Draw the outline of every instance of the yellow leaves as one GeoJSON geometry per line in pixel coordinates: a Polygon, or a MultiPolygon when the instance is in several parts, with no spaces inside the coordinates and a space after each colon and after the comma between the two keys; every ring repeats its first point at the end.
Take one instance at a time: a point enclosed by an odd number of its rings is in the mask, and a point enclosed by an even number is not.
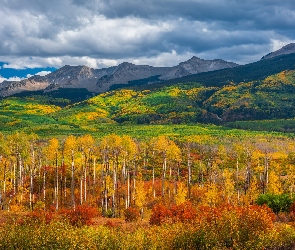
{"type": "Polygon", "coordinates": [[[140,180],[139,181],[138,180],[136,184],[135,197],[135,202],[136,206],[138,206],[140,208],[144,207],[144,206],[146,202],[146,198],[147,192],[144,186],[144,181],[140,180]]]}
{"type": "Polygon", "coordinates": [[[37,103],[39,102],[32,100],[29,101],[18,98],[11,98],[2,102],[3,107],[1,107],[2,109],[3,110],[19,114],[25,114],[40,115],[44,115],[56,112],[62,109],[58,106],[46,104],[37,103]]]}
{"type": "Polygon", "coordinates": [[[56,154],[60,153],[59,152],[59,141],[55,138],[53,138],[49,140],[49,142],[48,146],[44,148],[45,154],[47,158],[48,159],[52,161],[54,161],[56,158],[56,154]]]}
{"type": "Polygon", "coordinates": [[[120,150],[122,141],[122,138],[119,136],[115,134],[111,134],[109,135],[104,137],[101,142],[101,147],[104,148],[109,148],[111,150],[120,150]]]}
{"type": "Polygon", "coordinates": [[[204,200],[206,204],[210,206],[214,206],[218,203],[219,197],[219,191],[218,186],[214,183],[212,183],[207,185],[207,192],[205,194],[204,200]]]}
{"type": "Polygon", "coordinates": [[[108,112],[104,110],[100,109],[97,109],[97,111],[89,112],[78,112],[71,116],[71,120],[76,123],[86,124],[90,121],[94,121],[100,118],[104,118],[108,116],[108,112]]]}
{"type": "Polygon", "coordinates": [[[186,200],[187,194],[187,189],[185,185],[181,182],[177,184],[177,192],[175,196],[175,201],[177,205],[183,204],[186,200]]]}
{"type": "Polygon", "coordinates": [[[127,135],[123,135],[122,138],[122,148],[125,159],[127,157],[133,157],[137,154],[138,150],[137,146],[133,139],[129,136],[127,135]]]}
{"type": "Polygon", "coordinates": [[[272,159],[277,160],[287,159],[288,155],[286,152],[275,152],[271,154],[272,159]]]}
{"type": "Polygon", "coordinates": [[[94,138],[90,135],[89,134],[79,137],[77,142],[80,147],[81,147],[82,151],[87,152],[91,149],[93,148],[94,144],[94,138]]]}
{"type": "Polygon", "coordinates": [[[289,81],[288,77],[287,77],[289,73],[289,71],[283,71],[275,75],[271,75],[271,76],[265,78],[263,82],[268,85],[272,85],[273,86],[279,84],[279,82],[288,83],[289,81]]]}
{"type": "Polygon", "coordinates": [[[70,154],[74,151],[76,150],[77,144],[77,138],[75,136],[71,135],[69,135],[66,139],[64,145],[64,149],[65,153],[70,154]]]}
{"type": "Polygon", "coordinates": [[[113,195],[114,193],[113,185],[113,181],[110,175],[106,176],[105,180],[105,184],[106,188],[108,191],[109,195],[113,195]]]}
{"type": "Polygon", "coordinates": [[[171,88],[173,89],[169,89],[168,92],[171,97],[176,97],[180,95],[181,91],[179,88],[171,88]]]}
{"type": "Polygon", "coordinates": [[[161,154],[163,154],[169,159],[177,161],[180,161],[181,153],[181,151],[179,147],[171,140],[165,136],[159,136],[155,138],[154,137],[151,141],[151,144],[155,150],[159,152],[161,154]]]}
{"type": "Polygon", "coordinates": [[[244,201],[248,204],[254,204],[258,197],[260,193],[259,186],[258,188],[257,178],[254,176],[252,176],[250,183],[250,185],[245,198],[244,201]]]}
{"type": "Polygon", "coordinates": [[[276,172],[272,171],[269,171],[269,180],[268,178],[269,184],[268,182],[267,190],[269,193],[276,194],[281,194],[282,192],[282,185],[280,181],[280,179],[276,172]]]}
{"type": "Polygon", "coordinates": [[[225,195],[227,199],[227,202],[230,203],[235,193],[235,189],[233,177],[233,173],[230,170],[226,169],[224,170],[223,171],[223,179],[224,179],[223,183],[223,187],[225,195]]]}
{"type": "Polygon", "coordinates": [[[27,103],[25,107],[27,109],[26,113],[29,114],[49,114],[61,110],[61,108],[57,106],[52,105],[48,105],[32,103],[27,103]]]}
{"type": "Polygon", "coordinates": [[[49,140],[49,150],[52,152],[57,152],[59,147],[59,141],[55,138],[53,138],[49,140]]]}

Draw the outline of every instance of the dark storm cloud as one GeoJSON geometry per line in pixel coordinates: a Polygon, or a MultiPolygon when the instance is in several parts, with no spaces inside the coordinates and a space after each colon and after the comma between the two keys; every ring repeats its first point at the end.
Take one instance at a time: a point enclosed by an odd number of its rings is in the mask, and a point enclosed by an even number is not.
{"type": "Polygon", "coordinates": [[[49,1],[37,0],[3,0],[0,9],[0,61],[7,61],[6,67],[20,67],[52,66],[58,67],[64,64],[86,64],[95,67],[114,65],[122,61],[133,61],[137,63],[147,62],[156,65],[175,64],[195,54],[206,59],[220,58],[240,63],[245,63],[254,61],[273,50],[295,40],[295,0],[249,0],[245,1],[235,0],[135,0],[53,0],[49,1]]]}

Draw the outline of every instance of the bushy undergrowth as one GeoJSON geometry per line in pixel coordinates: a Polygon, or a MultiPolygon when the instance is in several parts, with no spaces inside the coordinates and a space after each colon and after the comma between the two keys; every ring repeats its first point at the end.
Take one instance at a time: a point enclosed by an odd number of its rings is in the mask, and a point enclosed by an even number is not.
{"type": "MultiPolygon", "coordinates": [[[[0,249],[293,249],[295,240],[295,229],[290,225],[279,223],[274,223],[274,215],[268,207],[264,206],[255,206],[241,207],[225,205],[214,208],[206,207],[192,208],[191,204],[188,203],[164,209],[165,207],[161,205],[162,213],[167,220],[157,223],[161,225],[139,226],[141,224],[127,224],[133,226],[132,230],[125,230],[121,227],[95,226],[82,226],[78,227],[69,220],[53,219],[49,221],[43,220],[31,220],[30,223],[6,223],[0,227],[0,249]]],[[[155,208],[152,215],[154,216],[155,208]]]]}
{"type": "Polygon", "coordinates": [[[80,205],[75,207],[75,209],[66,209],[64,208],[58,211],[55,211],[54,209],[47,211],[41,210],[43,209],[37,209],[27,214],[24,219],[19,219],[16,223],[23,224],[31,224],[35,222],[38,223],[50,224],[53,221],[61,221],[59,220],[67,221],[70,225],[74,226],[78,226],[91,225],[91,221],[94,217],[98,216],[98,212],[96,208],[90,206],[84,205],[80,205]]]}
{"type": "Polygon", "coordinates": [[[126,222],[133,222],[138,220],[140,216],[140,212],[137,208],[131,207],[127,208],[124,212],[124,217],[126,222]]]}

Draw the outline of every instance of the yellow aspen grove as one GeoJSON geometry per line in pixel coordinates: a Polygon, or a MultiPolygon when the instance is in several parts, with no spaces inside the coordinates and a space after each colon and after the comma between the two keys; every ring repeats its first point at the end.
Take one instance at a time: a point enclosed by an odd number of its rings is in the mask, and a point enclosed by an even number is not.
{"type": "Polygon", "coordinates": [[[36,134],[30,134],[28,138],[29,139],[30,149],[30,153],[29,158],[30,156],[30,162],[28,162],[30,175],[30,179],[29,198],[29,202],[31,210],[33,210],[34,196],[34,179],[36,172],[37,168],[36,167],[36,158],[37,160],[36,154],[36,150],[37,144],[36,144],[38,137],[36,134]]]}
{"type": "Polygon", "coordinates": [[[122,141],[121,137],[115,134],[110,135],[106,136],[102,139],[100,146],[102,154],[104,168],[102,174],[102,180],[104,188],[104,196],[102,199],[102,207],[105,214],[108,210],[108,203],[111,199],[111,206],[112,216],[116,218],[118,207],[118,199],[119,201],[117,189],[118,185],[118,178],[117,180],[119,165],[119,157],[121,153],[122,147],[122,141]],[[111,178],[113,182],[113,189],[111,193],[111,197],[109,197],[110,193],[106,187],[106,182],[104,179],[107,177],[111,178]]]}
{"type": "Polygon", "coordinates": [[[153,148],[158,154],[162,159],[162,175],[161,173],[162,181],[162,198],[164,198],[165,192],[165,186],[167,167],[167,161],[170,161],[170,163],[173,161],[180,161],[180,150],[176,144],[175,143],[164,136],[160,136],[151,140],[151,144],[153,148]]]}
{"type": "Polygon", "coordinates": [[[5,136],[0,132],[0,210],[3,209],[1,210],[7,209],[7,194],[6,196],[7,191],[11,191],[13,187],[12,182],[13,179],[12,172],[9,168],[10,164],[9,154],[9,149],[8,145],[5,140],[5,136]]]}

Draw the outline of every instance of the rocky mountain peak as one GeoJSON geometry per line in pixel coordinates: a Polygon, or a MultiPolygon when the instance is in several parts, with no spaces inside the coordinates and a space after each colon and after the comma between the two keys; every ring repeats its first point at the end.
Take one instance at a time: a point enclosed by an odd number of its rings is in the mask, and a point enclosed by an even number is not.
{"type": "Polygon", "coordinates": [[[124,62],[120,64],[117,66],[117,69],[121,69],[119,70],[124,69],[128,69],[136,67],[136,65],[128,62],[124,62]]]}
{"type": "Polygon", "coordinates": [[[295,53],[295,43],[291,43],[289,44],[288,44],[284,46],[280,49],[276,51],[270,53],[262,57],[261,60],[267,59],[282,55],[288,54],[295,53]]]}
{"type": "Polygon", "coordinates": [[[184,62],[179,63],[179,65],[175,66],[172,70],[165,74],[161,76],[161,79],[166,80],[177,78],[189,75],[194,74],[216,70],[227,68],[231,68],[239,65],[237,64],[219,59],[211,60],[206,60],[193,56],[192,58],[184,62]]]}

